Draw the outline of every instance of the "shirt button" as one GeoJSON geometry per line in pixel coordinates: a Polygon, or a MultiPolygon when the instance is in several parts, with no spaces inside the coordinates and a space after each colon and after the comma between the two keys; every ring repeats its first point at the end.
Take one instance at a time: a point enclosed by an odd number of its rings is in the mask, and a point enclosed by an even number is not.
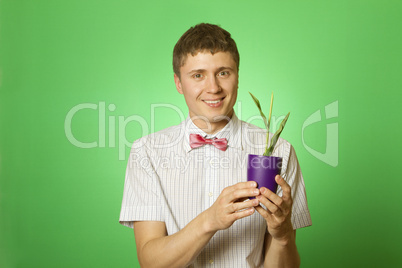
{"type": "Polygon", "coordinates": [[[211,259],[210,261],[209,259],[209,263],[212,264],[215,262],[211,259]]]}
{"type": "Polygon", "coordinates": [[[211,197],[213,196],[213,193],[211,192],[210,191],[208,195],[211,197]]]}

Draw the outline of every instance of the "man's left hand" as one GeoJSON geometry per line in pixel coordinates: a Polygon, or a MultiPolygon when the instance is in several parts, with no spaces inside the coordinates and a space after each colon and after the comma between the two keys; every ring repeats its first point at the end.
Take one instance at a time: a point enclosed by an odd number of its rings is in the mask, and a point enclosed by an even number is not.
{"type": "Polygon", "coordinates": [[[264,205],[267,209],[260,206],[254,207],[262,216],[266,220],[267,224],[268,231],[272,238],[281,241],[286,242],[293,232],[293,228],[291,222],[291,214],[293,201],[291,195],[291,188],[283,178],[278,174],[275,179],[279,186],[281,186],[283,194],[282,197],[279,196],[263,186],[260,190],[261,195],[256,197],[259,202],[264,205]]]}

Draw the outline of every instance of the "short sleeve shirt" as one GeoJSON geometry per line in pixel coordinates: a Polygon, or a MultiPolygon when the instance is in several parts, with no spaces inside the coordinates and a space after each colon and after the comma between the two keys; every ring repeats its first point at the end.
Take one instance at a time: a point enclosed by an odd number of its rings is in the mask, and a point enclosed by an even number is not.
{"type": "MultiPolygon", "coordinates": [[[[188,223],[213,204],[224,188],[247,180],[247,162],[248,154],[255,154],[262,155],[265,149],[266,135],[265,131],[253,125],[242,121],[234,115],[228,124],[220,131],[211,137],[194,125],[189,117],[180,124],[149,135],[135,141],[130,152],[126,174],[122,206],[119,223],[132,228],[134,221],[163,221],[166,225],[168,235],[174,234],[184,228],[188,223]],[[189,143],[189,136],[192,132],[208,138],[225,138],[229,141],[227,150],[222,151],[211,145],[206,145],[192,150],[189,143]]],[[[264,259],[263,247],[265,234],[267,229],[266,222],[257,212],[250,216],[237,221],[228,229],[219,231],[215,234],[190,267],[205,267],[212,264],[218,267],[261,267],[264,259]]],[[[291,187],[292,191],[293,204],[291,220],[294,230],[311,225],[311,219],[307,204],[304,181],[294,149],[286,140],[279,138],[272,155],[282,157],[282,164],[281,175],[291,187]]],[[[277,195],[282,196],[282,190],[278,186],[277,195]]]]}

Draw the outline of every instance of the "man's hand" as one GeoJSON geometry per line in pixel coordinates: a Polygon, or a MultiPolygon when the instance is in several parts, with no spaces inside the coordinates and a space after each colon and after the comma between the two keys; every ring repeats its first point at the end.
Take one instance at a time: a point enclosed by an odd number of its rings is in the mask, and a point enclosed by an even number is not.
{"type": "Polygon", "coordinates": [[[223,189],[221,193],[213,205],[205,211],[208,221],[208,228],[210,232],[214,232],[228,228],[237,220],[252,215],[255,211],[254,207],[259,205],[259,201],[255,199],[244,201],[249,197],[254,197],[259,195],[260,191],[256,188],[257,186],[256,182],[251,181],[247,182],[241,182],[223,189]]]}
{"type": "Polygon", "coordinates": [[[134,222],[134,229],[137,246],[138,258],[142,267],[188,267],[195,259],[217,231],[228,228],[237,220],[249,216],[254,213],[254,207],[259,205],[258,199],[249,200],[245,201],[248,197],[261,195],[255,182],[241,182],[229,187],[225,188],[212,206],[200,214],[182,229],[174,234],[168,235],[166,230],[166,226],[164,222],[156,222],[144,221],[134,222]],[[155,259],[155,252],[157,252],[159,257],[155,259]]]}
{"type": "Polygon", "coordinates": [[[279,174],[275,178],[276,182],[281,186],[283,193],[282,197],[280,197],[268,189],[264,187],[260,188],[261,195],[257,196],[257,200],[267,208],[266,211],[262,206],[257,206],[256,209],[265,219],[268,227],[268,231],[272,238],[278,241],[283,241],[285,244],[293,234],[293,230],[291,222],[291,213],[293,201],[291,195],[291,188],[283,178],[279,174]]]}

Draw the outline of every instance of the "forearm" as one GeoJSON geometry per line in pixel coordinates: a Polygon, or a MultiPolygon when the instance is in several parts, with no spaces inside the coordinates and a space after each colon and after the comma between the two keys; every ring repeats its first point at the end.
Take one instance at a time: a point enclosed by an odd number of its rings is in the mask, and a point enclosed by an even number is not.
{"type": "Polygon", "coordinates": [[[264,268],[279,267],[291,267],[291,268],[300,266],[300,257],[296,245],[295,231],[290,233],[288,238],[284,241],[280,241],[273,239],[270,235],[266,243],[266,247],[267,247],[264,264],[264,268]]]}
{"type": "Polygon", "coordinates": [[[192,263],[216,232],[209,230],[205,213],[202,213],[198,216],[180,231],[172,235],[156,238],[151,240],[146,243],[139,249],[137,249],[139,261],[142,267],[186,267],[192,263]]]}

